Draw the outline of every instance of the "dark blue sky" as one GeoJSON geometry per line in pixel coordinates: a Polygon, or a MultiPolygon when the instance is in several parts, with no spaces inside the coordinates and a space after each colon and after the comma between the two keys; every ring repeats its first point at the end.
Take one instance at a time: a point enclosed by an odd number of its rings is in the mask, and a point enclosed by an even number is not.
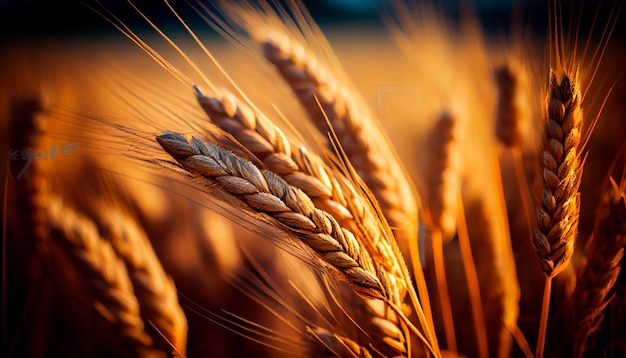
{"type": "MultiPolygon", "coordinates": [[[[2,37],[36,36],[45,34],[62,35],[88,35],[96,31],[110,31],[112,27],[78,0],[0,0],[0,23],[2,27],[0,33],[2,37]]],[[[525,24],[537,32],[545,31],[547,24],[547,8],[549,0],[469,0],[479,12],[479,17],[486,28],[494,28],[499,32],[508,30],[512,9],[522,3],[525,24]]],[[[390,1],[374,0],[305,0],[305,4],[317,21],[323,24],[329,22],[346,22],[351,21],[370,22],[374,25],[380,25],[380,9],[388,5],[390,1]]],[[[150,9],[149,14],[152,19],[158,19],[165,14],[172,20],[162,3],[159,10],[151,10],[161,2],[157,0],[132,0],[143,9],[150,9]]],[[[128,12],[127,0],[99,0],[117,14],[128,12]]],[[[450,15],[454,16],[460,0],[432,0],[436,4],[450,11],[450,15]]],[[[593,17],[597,2],[586,1],[583,16],[589,18],[593,17]]],[[[599,19],[606,18],[606,14],[611,10],[613,1],[604,0],[602,5],[603,13],[599,19]]],[[[184,10],[189,8],[182,1],[170,0],[174,4],[181,3],[175,7],[185,16],[184,10]]],[[[623,15],[615,35],[624,34],[626,20],[623,15]]],[[[568,0],[559,0],[565,10],[569,7],[568,0]]],[[[198,18],[190,9],[188,16],[198,18]]],[[[93,0],[82,0],[86,3],[93,3],[93,0]]],[[[411,3],[422,0],[406,0],[411,3]]]]}

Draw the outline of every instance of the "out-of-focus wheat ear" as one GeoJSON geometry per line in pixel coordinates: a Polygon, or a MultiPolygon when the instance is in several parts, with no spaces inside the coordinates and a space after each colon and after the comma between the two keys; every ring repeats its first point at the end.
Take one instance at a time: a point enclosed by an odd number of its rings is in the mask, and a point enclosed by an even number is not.
{"type": "Polygon", "coordinates": [[[581,104],[582,99],[577,74],[562,73],[557,76],[553,70],[550,75],[547,103],[545,135],[541,157],[543,166],[542,187],[536,212],[537,225],[532,242],[538,257],[540,266],[546,276],[541,318],[536,353],[539,358],[543,355],[551,289],[552,279],[566,268],[570,262],[574,249],[577,234],[580,208],[579,187],[582,174],[581,155],[581,135],[583,123],[583,116],[581,104]]]}
{"type": "Polygon", "coordinates": [[[572,326],[574,333],[574,357],[582,357],[589,346],[588,342],[592,334],[599,329],[606,312],[606,307],[613,298],[613,287],[620,273],[626,244],[626,178],[619,185],[610,177],[610,186],[596,212],[596,221],[594,231],[584,252],[584,256],[576,284],[571,308],[572,326]]]}
{"type": "MultiPolygon", "coordinates": [[[[8,65],[5,61],[1,61],[3,66],[2,83],[0,87],[0,125],[3,139],[0,145],[0,151],[8,154],[1,166],[0,173],[3,181],[1,199],[3,206],[2,214],[5,221],[3,241],[2,273],[3,295],[11,295],[3,298],[2,315],[3,352],[10,354],[11,350],[17,347],[10,342],[18,339],[11,336],[11,332],[19,332],[18,328],[24,324],[24,313],[29,310],[29,305],[34,301],[34,310],[24,332],[24,341],[32,343],[19,347],[23,354],[36,356],[45,354],[54,340],[54,326],[52,319],[54,303],[50,296],[52,283],[47,282],[48,277],[38,256],[48,254],[48,237],[45,225],[45,208],[47,204],[48,186],[45,170],[42,166],[43,162],[37,155],[42,147],[42,135],[45,125],[44,116],[47,103],[40,79],[32,81],[32,73],[25,74],[25,66],[8,65]],[[8,301],[20,303],[12,306],[7,313],[8,301]],[[36,296],[34,287],[42,288],[36,296]]],[[[19,355],[22,353],[13,351],[12,355],[19,355]]]]}
{"type": "MultiPolygon", "coordinates": [[[[153,355],[157,351],[152,348],[152,340],[145,330],[144,322],[141,318],[139,304],[133,290],[133,286],[124,263],[117,255],[109,242],[102,239],[94,222],[69,207],[60,198],[54,197],[48,201],[46,208],[47,220],[51,242],[62,248],[76,269],[83,277],[88,284],[90,290],[89,294],[93,307],[103,319],[109,323],[112,331],[118,338],[120,349],[131,355],[140,357],[153,355]]],[[[86,292],[74,292],[74,294],[81,296],[86,292]]]]}
{"type": "Polygon", "coordinates": [[[428,209],[428,216],[432,226],[436,228],[441,232],[442,244],[449,242],[454,238],[457,229],[458,195],[461,188],[460,177],[460,161],[458,143],[461,132],[457,119],[447,112],[443,112],[436,122],[428,138],[426,149],[428,158],[422,172],[424,187],[423,199],[425,202],[424,206],[428,209]]]}
{"type": "Polygon", "coordinates": [[[509,60],[504,63],[494,68],[494,75],[497,88],[497,98],[495,135],[498,141],[508,147],[518,147],[522,145],[523,139],[522,126],[524,125],[523,121],[527,120],[529,104],[523,87],[524,75],[521,65],[511,60],[509,60]]]}
{"type": "MultiPolygon", "coordinates": [[[[47,195],[47,184],[40,165],[43,155],[39,149],[41,141],[41,137],[45,124],[41,118],[45,105],[45,100],[41,93],[29,93],[22,95],[15,95],[14,99],[9,99],[8,117],[10,121],[8,131],[10,133],[9,164],[10,175],[14,178],[19,197],[16,210],[22,213],[28,222],[21,223],[28,232],[28,236],[36,239],[39,244],[44,243],[47,232],[45,228],[45,210],[47,195]]],[[[43,248],[45,245],[38,245],[39,250],[43,248]]],[[[46,153],[46,159],[50,153],[46,153]]]]}
{"type": "Polygon", "coordinates": [[[497,90],[497,101],[495,127],[495,137],[503,146],[511,151],[513,161],[512,165],[516,176],[516,180],[528,225],[531,226],[533,214],[533,204],[531,191],[528,182],[527,166],[524,161],[524,157],[526,137],[524,130],[529,130],[530,122],[530,104],[527,74],[524,68],[519,62],[509,59],[494,69],[494,74],[497,90]]]}
{"type": "MultiPolygon", "coordinates": [[[[495,128],[494,134],[501,171],[501,181],[505,196],[513,250],[516,265],[519,269],[517,273],[521,293],[520,302],[520,316],[539,316],[538,308],[541,304],[541,297],[535,293],[537,281],[543,281],[543,272],[538,266],[528,267],[527,262],[535,261],[536,253],[533,244],[528,238],[532,236],[536,225],[536,218],[534,202],[534,190],[537,186],[540,173],[540,164],[537,158],[538,146],[534,137],[541,134],[541,120],[537,120],[533,103],[531,99],[536,91],[531,91],[529,66],[516,54],[509,54],[493,69],[496,88],[495,128]]],[[[519,329],[529,336],[535,337],[538,326],[533,322],[529,320],[519,322],[519,329]]]]}
{"type": "Polygon", "coordinates": [[[430,233],[437,285],[443,320],[447,349],[452,352],[457,351],[454,323],[445,269],[444,250],[444,245],[453,239],[456,233],[457,211],[457,197],[460,190],[460,178],[459,159],[457,146],[460,133],[458,123],[449,113],[443,112],[436,122],[430,134],[426,148],[428,158],[422,173],[424,185],[423,189],[425,202],[424,206],[428,211],[422,216],[428,218],[424,221],[433,227],[430,233]]]}
{"type": "Polygon", "coordinates": [[[110,241],[115,251],[124,262],[133,285],[135,294],[139,303],[141,314],[146,326],[153,326],[145,329],[153,338],[154,346],[166,352],[170,351],[177,356],[186,356],[187,330],[188,330],[186,317],[178,301],[178,294],[174,283],[170,276],[166,274],[146,234],[133,217],[118,208],[103,204],[99,209],[99,224],[102,228],[102,236],[110,241]]]}
{"type": "Polygon", "coordinates": [[[307,356],[316,357],[344,357],[367,358],[371,358],[372,355],[368,349],[347,338],[340,336],[325,329],[316,327],[306,327],[307,338],[312,341],[309,347],[310,351],[307,352],[307,356]]]}

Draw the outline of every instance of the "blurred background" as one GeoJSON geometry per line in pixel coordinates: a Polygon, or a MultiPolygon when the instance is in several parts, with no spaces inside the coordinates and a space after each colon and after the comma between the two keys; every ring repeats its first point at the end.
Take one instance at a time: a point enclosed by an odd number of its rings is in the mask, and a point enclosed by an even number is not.
{"type": "MultiPolygon", "coordinates": [[[[88,72],[102,73],[108,64],[104,55],[118,58],[131,73],[157,83],[175,94],[181,86],[113,27],[84,3],[94,4],[96,0],[60,0],[0,0],[0,40],[0,86],[12,90],[9,73],[19,80],[38,82],[38,75],[51,77],[61,103],[73,107],[122,117],[124,108],[117,108],[101,98],[106,87],[88,72]]],[[[371,107],[378,104],[380,89],[389,88],[386,109],[376,108],[377,114],[392,117],[391,107],[407,112],[416,112],[414,98],[407,99],[394,93],[397,88],[405,88],[418,78],[423,88],[431,85],[416,73],[407,75],[408,61],[389,36],[380,15],[391,12],[391,2],[370,0],[309,0],[303,2],[329,39],[350,78],[371,107]]],[[[487,44],[521,25],[528,39],[537,40],[537,48],[523,54],[544,65],[549,0],[477,0],[473,1],[435,0],[428,2],[435,5],[452,24],[470,3],[479,18],[487,44]]],[[[591,151],[584,174],[592,180],[583,180],[582,190],[585,203],[582,231],[587,233],[593,224],[593,212],[599,196],[597,183],[605,174],[608,163],[617,149],[625,143],[626,82],[622,79],[614,90],[605,109],[606,114],[590,141],[591,151]]],[[[619,80],[624,63],[625,20],[620,18],[613,32],[610,49],[596,82],[599,88],[596,104],[600,103],[612,81],[619,80]]],[[[581,16],[579,32],[584,40],[592,27],[596,9],[598,14],[593,35],[599,36],[615,8],[614,2],[587,3],[582,14],[573,1],[560,1],[566,19],[581,16]]],[[[163,29],[180,29],[179,25],[161,0],[132,0],[146,15],[163,29]]],[[[126,0],[101,0],[100,3],[140,34],[155,33],[133,11],[126,0]]],[[[232,75],[245,78],[251,70],[240,52],[216,42],[211,50],[222,57],[224,65],[243,70],[232,75]]],[[[166,260],[175,251],[166,245],[156,245],[166,267],[172,270],[182,288],[195,289],[199,280],[179,270],[178,262],[166,260]]],[[[408,127],[406,122],[388,123],[390,135],[397,144],[413,145],[422,131],[413,122],[414,128],[408,127]]],[[[178,12],[196,30],[209,33],[213,30],[183,1],[171,1],[178,12]]],[[[23,296],[12,295],[10,305],[15,304],[9,326],[18,321],[27,290],[23,296]]],[[[452,63],[458,67],[462,53],[441,62],[435,53],[426,51],[425,59],[442,65],[452,63]]],[[[237,302],[230,295],[212,301],[206,299],[205,307],[221,307],[237,302]]],[[[134,191],[141,199],[158,197],[158,193],[142,187],[134,191]]],[[[10,131],[4,131],[4,118],[0,118],[2,150],[10,131]]],[[[197,264],[207,273],[215,268],[204,268],[209,260],[199,256],[197,264]]],[[[409,148],[404,159],[409,163],[418,153],[409,148]]],[[[164,242],[178,242],[180,233],[174,232],[164,242]]],[[[213,217],[212,221],[202,218],[197,221],[209,222],[217,228],[220,219],[213,217]]],[[[176,202],[177,212],[182,206],[195,213],[194,206],[185,207],[183,202],[176,202]]],[[[194,249],[177,245],[178,250],[187,254],[194,249]]],[[[152,222],[166,223],[167,214],[152,222]]],[[[68,186],[68,190],[81,186],[80,181],[68,186]]],[[[439,45],[436,39],[430,44],[418,44],[428,49],[428,45],[439,45]]],[[[263,87],[250,85],[246,90],[253,91],[263,87]]],[[[410,0],[408,4],[419,5],[424,1],[410,0]]],[[[196,325],[206,326],[206,320],[197,320],[196,325]]],[[[154,205],[146,204],[146,213],[154,209],[154,205]]],[[[207,284],[216,296],[219,290],[207,284]]],[[[233,346],[241,346],[241,340],[234,340],[233,346]]],[[[163,228],[157,227],[153,231],[161,234],[163,228]]],[[[196,263],[188,257],[184,264],[196,263]]],[[[471,44],[458,51],[470,49],[471,44]]],[[[21,348],[31,345],[27,341],[21,348]]],[[[219,236],[221,247],[224,238],[219,236]]]]}
{"type": "MultiPolygon", "coordinates": [[[[0,19],[5,27],[2,32],[2,36],[46,35],[77,35],[110,30],[109,26],[96,14],[78,0],[47,1],[43,0],[1,0],[0,5],[0,19]]],[[[483,24],[490,28],[507,28],[512,9],[521,9],[533,19],[527,23],[542,32],[547,8],[547,0],[481,0],[469,1],[447,0],[435,0],[430,2],[452,15],[457,14],[461,3],[471,4],[480,15],[483,24]]],[[[380,25],[380,12],[389,9],[391,1],[371,0],[343,0],[339,1],[329,0],[309,0],[303,2],[310,11],[315,19],[323,25],[335,22],[366,22],[380,25]]],[[[133,2],[143,9],[154,7],[150,12],[150,18],[157,19],[167,15],[167,10],[157,1],[139,0],[133,2]]],[[[105,0],[100,2],[118,15],[120,9],[129,9],[125,0],[105,0]]],[[[179,10],[184,17],[194,10],[181,6],[179,10]]],[[[412,0],[407,3],[425,3],[424,1],[412,0]]]]}

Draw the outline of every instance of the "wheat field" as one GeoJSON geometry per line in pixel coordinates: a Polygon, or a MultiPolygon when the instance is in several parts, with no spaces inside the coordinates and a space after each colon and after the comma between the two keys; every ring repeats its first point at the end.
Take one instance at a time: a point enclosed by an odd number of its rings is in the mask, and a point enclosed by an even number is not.
{"type": "Polygon", "coordinates": [[[319,2],[279,1],[86,1],[68,5],[34,7],[8,6],[2,18],[23,20],[0,43],[0,147],[6,155],[2,171],[2,356],[7,357],[566,357],[624,357],[626,353],[626,276],[622,269],[626,244],[626,57],[622,3],[593,4],[552,0],[511,4],[384,1],[376,11],[347,19],[332,13],[319,2]],[[42,33],[30,26],[36,13],[45,16],[42,33]]]}

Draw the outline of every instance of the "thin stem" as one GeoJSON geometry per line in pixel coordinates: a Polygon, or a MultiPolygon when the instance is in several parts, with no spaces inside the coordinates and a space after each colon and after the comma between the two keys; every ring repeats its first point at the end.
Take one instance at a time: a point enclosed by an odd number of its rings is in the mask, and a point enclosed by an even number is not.
{"type": "Polygon", "coordinates": [[[444,329],[447,343],[447,349],[456,354],[457,350],[452,311],[445,270],[445,264],[444,259],[442,234],[439,229],[435,229],[431,234],[433,255],[435,270],[444,325],[444,329]]]}
{"type": "Polygon", "coordinates": [[[487,336],[479,284],[478,276],[475,263],[473,257],[471,245],[461,196],[459,192],[458,199],[458,225],[457,232],[464,270],[468,287],[469,296],[477,342],[479,357],[489,357],[487,336]]]}
{"type": "Polygon", "coordinates": [[[6,247],[7,215],[8,217],[7,210],[8,196],[9,166],[7,166],[5,177],[3,197],[4,198],[3,207],[2,246],[2,309],[1,307],[2,315],[2,339],[3,347],[7,347],[7,336],[8,332],[7,325],[7,287],[6,264],[6,247]]]}
{"type": "Polygon", "coordinates": [[[419,297],[416,301],[418,304],[421,303],[422,310],[428,327],[422,327],[427,331],[427,335],[433,344],[431,328],[427,329],[429,327],[434,327],[432,312],[430,304],[430,299],[423,270],[422,263],[420,260],[420,254],[418,244],[418,240],[414,240],[409,243],[410,254],[411,258],[410,262],[414,273],[414,279],[419,297]]]}
{"type": "Polygon", "coordinates": [[[550,301],[552,281],[552,277],[547,277],[545,282],[543,298],[541,317],[538,337],[536,349],[536,358],[542,358],[544,349],[545,339],[546,334],[548,317],[550,301]]]}

